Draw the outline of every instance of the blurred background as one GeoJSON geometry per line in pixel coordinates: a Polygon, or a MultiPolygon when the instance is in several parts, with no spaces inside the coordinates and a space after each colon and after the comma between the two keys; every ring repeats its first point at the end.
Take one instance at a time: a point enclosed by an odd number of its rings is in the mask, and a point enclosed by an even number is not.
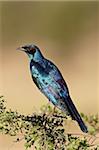
{"type": "MultiPolygon", "coordinates": [[[[25,44],[32,43],[36,44],[41,50],[45,57],[53,61],[58,67],[62,73],[68,85],[70,92],[71,96],[79,111],[88,114],[95,114],[99,112],[99,97],[98,93],[99,87],[99,66],[98,68],[99,62],[99,43],[98,45],[99,37],[99,1],[87,2],[48,2],[20,2],[0,2],[0,66],[0,94],[4,96],[7,102],[7,107],[25,114],[30,114],[35,111],[39,111],[40,107],[48,102],[44,95],[40,93],[32,81],[29,68],[29,62],[28,57],[24,53],[15,49],[18,47],[25,44]]],[[[10,137],[0,136],[0,149],[7,150],[11,145],[10,137]]],[[[15,144],[13,148],[9,149],[23,149],[23,145],[19,145],[15,144]]]]}

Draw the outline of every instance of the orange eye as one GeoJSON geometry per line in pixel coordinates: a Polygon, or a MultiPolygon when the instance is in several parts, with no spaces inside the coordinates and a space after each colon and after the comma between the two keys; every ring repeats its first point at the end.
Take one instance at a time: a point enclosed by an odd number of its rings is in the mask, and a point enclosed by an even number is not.
{"type": "Polygon", "coordinates": [[[36,48],[30,47],[30,51],[35,49],[36,48]]]}
{"type": "Polygon", "coordinates": [[[30,51],[33,55],[36,51],[36,49],[32,47],[31,49],[30,47],[30,51]]]}

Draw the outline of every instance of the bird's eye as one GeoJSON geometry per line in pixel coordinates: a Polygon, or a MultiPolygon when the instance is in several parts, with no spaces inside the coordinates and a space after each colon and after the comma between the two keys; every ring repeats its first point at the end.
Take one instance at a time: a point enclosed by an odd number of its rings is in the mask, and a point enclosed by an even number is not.
{"type": "Polygon", "coordinates": [[[36,51],[36,49],[34,48],[30,48],[30,51],[33,55],[36,51]]]}

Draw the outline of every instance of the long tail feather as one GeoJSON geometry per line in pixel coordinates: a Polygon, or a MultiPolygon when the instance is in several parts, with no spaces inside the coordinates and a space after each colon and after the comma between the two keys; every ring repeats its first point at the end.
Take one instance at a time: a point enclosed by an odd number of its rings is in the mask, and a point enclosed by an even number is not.
{"type": "Polygon", "coordinates": [[[70,114],[72,118],[72,119],[77,121],[82,131],[86,133],[88,132],[87,126],[86,126],[81,117],[77,110],[70,97],[69,95],[68,97],[65,102],[66,102],[67,107],[70,114]]]}

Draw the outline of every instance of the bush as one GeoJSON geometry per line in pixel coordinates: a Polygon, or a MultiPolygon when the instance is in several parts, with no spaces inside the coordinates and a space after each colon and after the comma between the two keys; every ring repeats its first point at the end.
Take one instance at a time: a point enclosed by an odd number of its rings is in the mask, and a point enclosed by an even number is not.
{"type": "Polygon", "coordinates": [[[87,116],[82,113],[81,114],[84,120],[87,124],[88,125],[89,133],[87,134],[81,133],[83,134],[75,133],[67,133],[65,129],[64,124],[68,119],[68,118],[65,114],[58,110],[53,111],[53,110],[51,106],[43,106],[41,109],[41,113],[35,113],[30,116],[26,116],[21,114],[16,111],[8,110],[7,109],[5,105],[5,101],[3,96],[0,96],[0,132],[4,134],[7,134],[11,136],[16,136],[16,142],[20,142],[23,138],[25,141],[24,147],[27,149],[33,146],[36,150],[98,150],[99,146],[94,142],[99,138],[97,134],[99,131],[99,120],[98,115],[87,116]],[[22,134],[21,138],[17,138],[18,134],[22,134]]]}

